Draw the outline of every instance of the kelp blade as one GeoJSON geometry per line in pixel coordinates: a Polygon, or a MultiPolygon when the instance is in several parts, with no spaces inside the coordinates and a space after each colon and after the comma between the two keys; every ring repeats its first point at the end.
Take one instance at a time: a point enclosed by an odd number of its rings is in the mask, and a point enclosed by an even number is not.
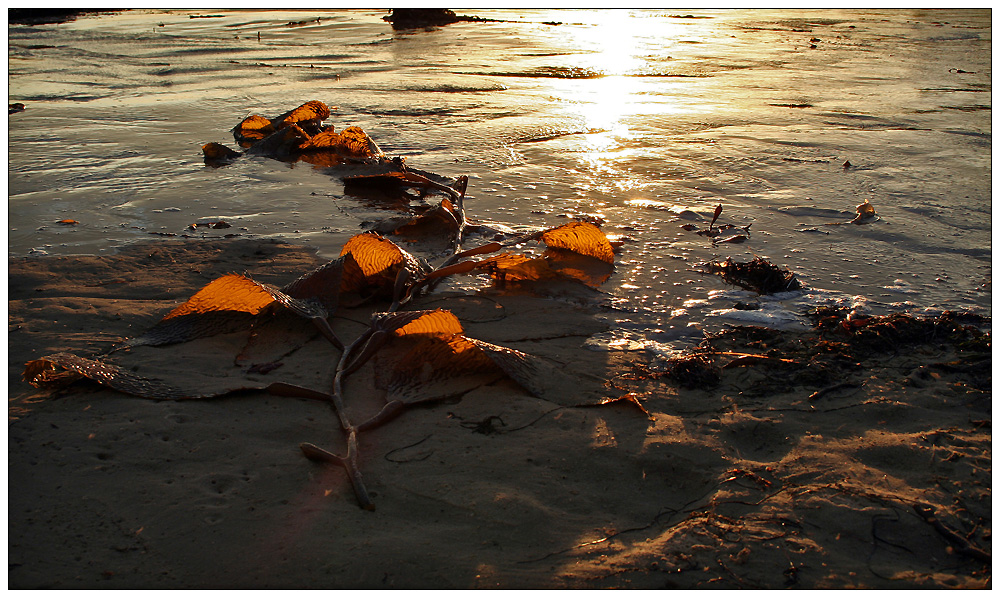
{"type": "Polygon", "coordinates": [[[35,387],[48,386],[51,382],[64,383],[68,381],[52,375],[61,372],[71,372],[79,378],[85,378],[118,392],[141,398],[157,400],[195,400],[216,398],[244,391],[266,391],[276,395],[326,401],[330,398],[326,393],[284,383],[267,383],[244,379],[219,378],[212,376],[202,376],[199,383],[190,383],[190,388],[167,383],[160,379],[142,377],[127,369],[95,359],[89,359],[66,353],[60,353],[27,362],[24,372],[24,379],[35,387]]]}
{"type": "Polygon", "coordinates": [[[569,368],[530,354],[476,339],[467,339],[480,349],[507,375],[533,396],[566,406],[592,405],[604,402],[607,398],[603,391],[604,380],[595,376],[569,368]]]}
{"type": "Polygon", "coordinates": [[[417,334],[429,334],[448,335],[459,334],[463,332],[461,324],[457,317],[450,311],[442,309],[433,310],[400,312],[388,312],[372,314],[373,328],[392,333],[397,336],[401,336],[417,334]]]}
{"type": "Polygon", "coordinates": [[[541,241],[550,247],[564,249],[592,257],[608,263],[614,263],[614,254],[613,249],[605,234],[594,224],[587,222],[573,222],[547,231],[542,234],[541,241]]]}
{"type": "Polygon", "coordinates": [[[229,274],[214,280],[199,291],[186,302],[169,313],[157,324],[140,336],[126,341],[125,346],[173,344],[249,328],[256,317],[273,304],[277,303],[306,318],[326,317],[326,311],[318,304],[295,299],[277,289],[271,288],[243,275],[229,274]]]}
{"type": "MultiPolygon", "coordinates": [[[[482,260],[476,263],[475,269],[489,274],[501,285],[508,283],[551,281],[558,279],[571,279],[596,289],[609,278],[614,270],[613,264],[573,251],[549,247],[541,257],[530,257],[522,255],[505,253],[495,257],[482,260]]],[[[455,272],[466,271],[467,265],[455,272]]]]}
{"type": "Polygon", "coordinates": [[[382,291],[392,291],[396,276],[402,267],[414,273],[418,273],[424,270],[412,255],[398,247],[396,244],[376,233],[368,232],[352,236],[343,247],[341,252],[342,256],[349,254],[353,256],[364,277],[363,285],[382,291]]]}
{"type": "Polygon", "coordinates": [[[281,289],[285,294],[298,299],[313,299],[322,304],[331,314],[338,306],[341,290],[349,291],[352,284],[352,275],[356,282],[363,274],[351,255],[346,255],[331,261],[301,276],[281,289]],[[348,288],[344,289],[345,283],[348,288]]]}
{"type": "Polygon", "coordinates": [[[176,400],[194,398],[204,398],[198,392],[180,389],[156,379],[149,379],[139,376],[128,370],[100,361],[88,359],[65,353],[60,353],[26,363],[24,379],[34,386],[44,386],[46,381],[46,374],[61,368],[78,374],[102,385],[127,394],[151,399],[176,400]]]}
{"type": "Polygon", "coordinates": [[[378,229],[395,236],[410,240],[418,240],[422,238],[440,238],[449,242],[454,235],[459,232],[459,223],[456,210],[448,199],[443,199],[439,204],[421,214],[408,219],[393,219],[378,229]]]}
{"type": "Polygon", "coordinates": [[[376,370],[376,384],[387,391],[387,399],[400,401],[408,404],[454,397],[495,380],[503,374],[491,359],[468,339],[460,334],[420,334],[394,339],[387,351],[378,358],[379,366],[376,370]]]}
{"type": "Polygon", "coordinates": [[[505,253],[500,255],[480,261],[477,269],[489,274],[496,280],[501,282],[514,281],[533,281],[551,279],[557,275],[543,258],[532,258],[518,254],[505,253]]]}
{"type": "Polygon", "coordinates": [[[373,158],[381,155],[377,147],[364,130],[359,127],[351,126],[338,133],[334,131],[332,127],[326,129],[299,145],[299,149],[304,152],[319,151],[333,151],[345,157],[358,159],[373,158]]]}
{"type": "Polygon", "coordinates": [[[245,119],[232,130],[235,140],[242,145],[246,146],[257,142],[275,132],[275,128],[269,119],[258,115],[251,115],[245,119]]]}
{"type": "Polygon", "coordinates": [[[599,259],[573,251],[550,247],[545,250],[544,256],[550,268],[562,276],[576,280],[595,289],[608,280],[614,271],[614,264],[599,259]]]}
{"type": "Polygon", "coordinates": [[[202,146],[204,158],[206,162],[211,162],[218,163],[229,162],[243,155],[221,144],[215,142],[211,142],[202,146]]]}
{"type": "Polygon", "coordinates": [[[216,279],[201,289],[186,302],[169,313],[164,320],[188,314],[202,314],[214,311],[239,311],[251,314],[257,314],[273,302],[275,298],[263,286],[244,276],[236,274],[229,274],[216,279]]]}
{"type": "Polygon", "coordinates": [[[328,106],[324,103],[318,100],[311,100],[284,114],[274,119],[275,128],[281,129],[289,126],[293,124],[308,122],[320,122],[329,118],[331,112],[328,106]]]}

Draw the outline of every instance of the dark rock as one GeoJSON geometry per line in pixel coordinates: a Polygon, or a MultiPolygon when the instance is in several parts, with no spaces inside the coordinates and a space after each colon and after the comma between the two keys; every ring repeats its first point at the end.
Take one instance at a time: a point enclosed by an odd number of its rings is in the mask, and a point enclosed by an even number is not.
{"type": "Polygon", "coordinates": [[[93,9],[71,8],[8,8],[8,23],[13,24],[21,24],[30,25],[63,23],[75,20],[79,16],[89,14],[119,12],[121,9],[93,9]]]}
{"type": "Polygon", "coordinates": [[[392,9],[392,14],[383,18],[392,25],[393,29],[414,29],[446,25],[457,22],[463,19],[455,14],[452,10],[441,8],[408,8],[404,9],[392,9]]]}

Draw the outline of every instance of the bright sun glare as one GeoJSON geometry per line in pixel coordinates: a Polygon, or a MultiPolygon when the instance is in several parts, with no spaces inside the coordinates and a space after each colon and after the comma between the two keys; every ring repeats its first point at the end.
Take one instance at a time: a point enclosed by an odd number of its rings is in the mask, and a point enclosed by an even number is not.
{"type": "Polygon", "coordinates": [[[620,121],[630,109],[629,105],[635,102],[635,79],[625,76],[642,68],[646,62],[636,56],[639,43],[634,34],[637,19],[625,10],[601,11],[601,19],[592,27],[582,31],[582,47],[591,47],[592,53],[586,57],[591,70],[606,75],[602,78],[585,81],[582,87],[591,93],[582,94],[580,108],[589,128],[628,136],[627,128],[620,121]]]}
{"type": "Polygon", "coordinates": [[[603,72],[608,75],[625,75],[643,66],[644,62],[636,56],[639,44],[637,36],[637,27],[641,22],[640,18],[633,17],[630,11],[618,10],[602,11],[601,18],[595,25],[594,29],[585,32],[588,41],[592,42],[595,50],[595,69],[603,72]]]}
{"type": "Polygon", "coordinates": [[[629,151],[626,146],[640,133],[629,125],[634,118],[671,111],[676,108],[662,91],[670,85],[655,77],[642,77],[635,74],[648,74],[662,68],[659,64],[675,40],[689,32],[664,19],[635,13],[630,10],[617,9],[596,11],[583,16],[590,25],[573,29],[573,45],[584,53],[576,57],[576,65],[603,76],[595,78],[578,79],[562,83],[567,108],[581,118],[588,133],[584,136],[584,146],[578,156],[593,172],[607,176],[617,172],[617,164],[629,151]]]}
{"type": "Polygon", "coordinates": [[[675,41],[692,33],[690,24],[686,28],[663,18],[621,9],[595,11],[590,14],[589,25],[574,30],[575,39],[573,45],[587,53],[579,58],[578,65],[603,76],[599,78],[578,81],[579,85],[573,87],[569,98],[589,129],[605,131],[626,138],[631,137],[625,118],[649,112],[661,113],[673,107],[664,104],[662,94],[657,94],[659,101],[652,104],[646,102],[646,93],[653,89],[661,89],[664,83],[656,78],[634,76],[638,74],[649,74],[662,69],[662,61],[675,41]]]}
{"type": "Polygon", "coordinates": [[[612,169],[613,154],[622,142],[633,138],[625,118],[635,113],[641,98],[638,94],[643,79],[626,76],[643,68],[646,62],[637,56],[640,44],[634,34],[637,19],[627,10],[600,10],[600,18],[591,26],[579,30],[578,46],[590,52],[581,58],[581,66],[604,76],[593,79],[576,80],[570,87],[571,109],[581,116],[585,128],[590,131],[585,137],[585,151],[579,156],[595,173],[612,169]]]}

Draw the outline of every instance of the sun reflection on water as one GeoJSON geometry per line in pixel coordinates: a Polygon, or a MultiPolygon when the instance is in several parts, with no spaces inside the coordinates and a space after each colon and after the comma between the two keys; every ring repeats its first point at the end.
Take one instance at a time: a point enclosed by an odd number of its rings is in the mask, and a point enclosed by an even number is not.
{"type": "Polygon", "coordinates": [[[639,56],[640,36],[644,34],[642,25],[645,21],[634,15],[633,11],[623,10],[600,11],[599,18],[594,21],[591,27],[577,29],[572,33],[577,39],[573,40],[575,46],[591,50],[585,61],[591,69],[609,75],[623,75],[638,71],[645,65],[645,61],[639,56]]]}
{"type": "Polygon", "coordinates": [[[554,94],[561,99],[568,114],[579,121],[584,132],[577,156],[582,165],[601,179],[600,186],[624,190],[635,187],[628,182],[628,174],[621,165],[629,162],[634,156],[634,148],[648,133],[651,119],[696,110],[689,98],[681,100],[677,94],[688,93],[692,79],[673,79],[663,76],[673,41],[692,32],[666,19],[640,15],[628,10],[606,10],[588,26],[573,30],[574,46],[587,50],[586,54],[573,56],[576,64],[602,76],[554,83],[554,94]]]}

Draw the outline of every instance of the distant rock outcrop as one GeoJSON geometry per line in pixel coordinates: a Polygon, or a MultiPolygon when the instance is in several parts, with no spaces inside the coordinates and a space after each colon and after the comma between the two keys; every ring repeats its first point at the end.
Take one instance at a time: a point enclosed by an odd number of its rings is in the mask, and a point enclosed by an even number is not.
{"type": "Polygon", "coordinates": [[[468,19],[468,17],[459,17],[453,10],[441,8],[407,8],[405,9],[392,9],[391,14],[382,18],[391,24],[394,29],[412,29],[445,25],[468,19]]]}
{"type": "Polygon", "coordinates": [[[8,8],[8,22],[13,23],[30,25],[60,23],[71,21],[81,15],[98,13],[119,12],[115,9],[90,9],[68,8],[8,8]]]}

